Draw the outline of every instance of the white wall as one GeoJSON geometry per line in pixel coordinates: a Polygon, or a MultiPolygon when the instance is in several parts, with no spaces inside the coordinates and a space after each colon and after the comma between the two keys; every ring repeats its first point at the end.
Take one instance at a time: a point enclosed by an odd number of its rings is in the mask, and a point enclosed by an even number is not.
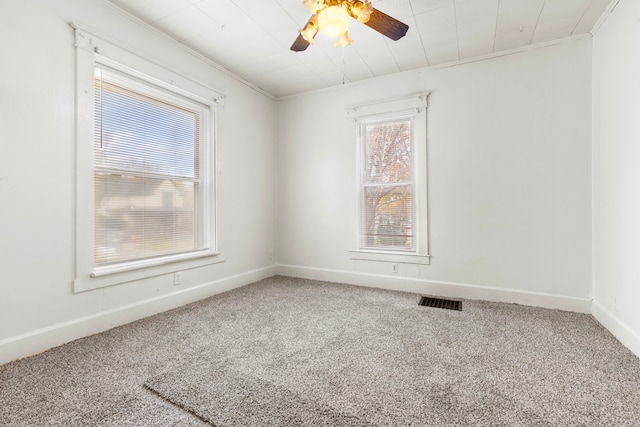
{"type": "Polygon", "coordinates": [[[503,300],[586,311],[590,311],[591,225],[591,40],[587,39],[444,69],[410,72],[279,100],[279,178],[278,227],[280,272],[289,274],[464,297],[503,300]],[[348,251],[355,248],[355,137],[352,124],[346,119],[345,106],[431,90],[428,109],[429,195],[431,266],[400,264],[400,272],[394,276],[388,263],[351,260],[348,251]]]}
{"type": "Polygon", "coordinates": [[[637,306],[640,298],[640,176],[640,78],[640,3],[636,0],[622,0],[617,6],[594,37],[593,46],[593,197],[594,201],[593,226],[593,265],[594,315],[624,343],[640,356],[640,311],[637,306]]]}
{"type": "Polygon", "coordinates": [[[167,38],[138,24],[101,0],[34,0],[2,2],[0,15],[0,246],[0,363],[38,351],[54,345],[273,274],[276,254],[276,103],[179,47],[167,38]],[[75,50],[71,21],[78,22],[108,36],[122,46],[144,54],[148,58],[222,92],[227,96],[224,110],[223,135],[219,145],[220,165],[219,224],[221,246],[226,262],[185,271],[182,286],[173,286],[172,274],[77,294],[73,294],[75,223],[75,149],[74,126],[75,50]]]}
{"type": "MultiPolygon", "coordinates": [[[[280,272],[288,274],[454,296],[500,300],[585,311],[591,308],[591,153],[592,87],[591,40],[587,39],[445,69],[410,72],[303,95],[275,102],[177,46],[174,42],[130,20],[101,0],[37,0],[3,3],[0,24],[0,286],[0,363],[280,272]],[[75,223],[74,52],[71,20],[84,24],[168,67],[226,93],[220,157],[220,241],[226,262],[183,272],[183,285],[175,287],[170,274],[78,294],[73,294],[75,223]],[[386,263],[350,260],[349,252],[355,240],[355,136],[345,113],[345,106],[431,90],[428,116],[430,247],[433,256],[431,266],[402,265],[396,275],[386,263]]],[[[639,84],[638,2],[623,0],[595,38],[593,67],[594,175],[593,274],[594,314],[630,347],[638,344],[640,317],[630,304],[639,298],[637,287],[638,203],[634,195],[640,177],[632,162],[637,157],[639,84]]]]}

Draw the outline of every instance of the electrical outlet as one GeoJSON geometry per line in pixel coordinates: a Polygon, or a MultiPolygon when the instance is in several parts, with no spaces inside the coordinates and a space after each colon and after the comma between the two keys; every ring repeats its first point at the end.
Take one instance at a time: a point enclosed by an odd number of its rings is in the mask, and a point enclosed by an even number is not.
{"type": "Polygon", "coordinates": [[[174,275],[174,285],[178,285],[182,284],[182,272],[175,272],[174,275]]]}
{"type": "Polygon", "coordinates": [[[392,266],[392,272],[394,273],[398,273],[398,265],[397,263],[393,263],[392,266]]]}

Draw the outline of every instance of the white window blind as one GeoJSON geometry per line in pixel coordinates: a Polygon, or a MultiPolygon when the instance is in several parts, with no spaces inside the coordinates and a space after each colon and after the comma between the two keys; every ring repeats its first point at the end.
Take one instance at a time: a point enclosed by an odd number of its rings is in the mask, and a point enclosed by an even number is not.
{"type": "Polygon", "coordinates": [[[367,249],[382,249],[415,251],[414,227],[415,219],[414,195],[415,187],[412,118],[401,118],[391,120],[375,121],[362,121],[360,131],[363,147],[363,162],[361,183],[360,218],[360,247],[367,249]]]}
{"type": "Polygon", "coordinates": [[[205,248],[206,242],[202,230],[202,214],[201,115],[199,110],[171,95],[148,89],[140,82],[127,80],[100,67],[95,68],[94,154],[94,264],[98,266],[184,253],[205,248]]]}

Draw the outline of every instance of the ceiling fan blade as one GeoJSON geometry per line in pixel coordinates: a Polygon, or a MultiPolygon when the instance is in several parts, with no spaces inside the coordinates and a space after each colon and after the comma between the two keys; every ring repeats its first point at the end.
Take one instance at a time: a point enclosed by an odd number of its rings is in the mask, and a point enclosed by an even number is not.
{"type": "Polygon", "coordinates": [[[374,8],[369,20],[364,24],[393,40],[396,41],[405,36],[409,28],[409,26],[382,12],[374,8]]]}
{"type": "Polygon", "coordinates": [[[310,44],[307,40],[306,41],[300,33],[298,36],[292,45],[291,44],[290,50],[297,52],[303,51],[307,49],[310,44]]]}

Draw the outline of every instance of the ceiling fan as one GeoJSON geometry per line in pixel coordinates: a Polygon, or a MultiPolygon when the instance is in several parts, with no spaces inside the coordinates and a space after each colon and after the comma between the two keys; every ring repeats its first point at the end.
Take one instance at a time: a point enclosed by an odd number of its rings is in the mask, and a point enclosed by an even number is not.
{"type": "Polygon", "coordinates": [[[405,36],[409,26],[374,8],[369,0],[304,0],[305,7],[313,14],[289,49],[298,52],[306,50],[309,45],[315,43],[315,37],[319,31],[329,36],[339,36],[335,46],[345,46],[352,43],[348,36],[348,27],[349,19],[353,18],[395,41],[405,36]]]}

